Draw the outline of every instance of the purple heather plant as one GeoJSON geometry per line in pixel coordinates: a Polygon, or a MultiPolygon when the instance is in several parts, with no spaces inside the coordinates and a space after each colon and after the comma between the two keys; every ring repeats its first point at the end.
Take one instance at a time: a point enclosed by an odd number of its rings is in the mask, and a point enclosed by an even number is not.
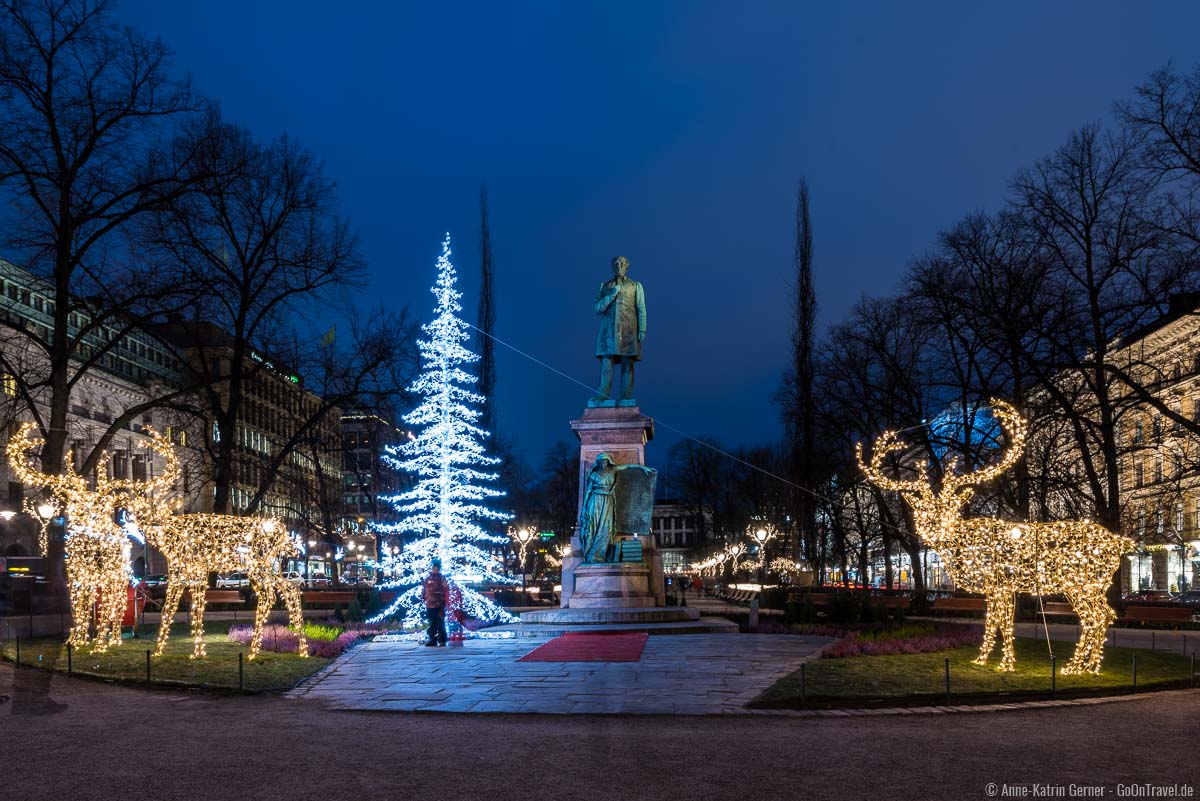
{"type": "MultiPolygon", "coordinates": [[[[382,634],[395,633],[398,629],[386,626],[373,626],[362,624],[346,624],[346,629],[331,640],[308,639],[309,655],[326,658],[335,658],[360,639],[371,637],[382,634]]],[[[262,650],[282,653],[295,652],[298,646],[298,635],[286,626],[277,624],[268,624],[263,631],[262,650]]],[[[253,626],[249,624],[236,624],[230,627],[228,635],[230,639],[244,645],[249,645],[253,635],[253,626]]]]}
{"type": "Polygon", "coordinates": [[[978,645],[982,639],[983,626],[939,623],[929,627],[911,627],[889,632],[849,632],[843,638],[824,649],[821,658],[842,658],[864,656],[928,653],[959,647],[978,645]]]}

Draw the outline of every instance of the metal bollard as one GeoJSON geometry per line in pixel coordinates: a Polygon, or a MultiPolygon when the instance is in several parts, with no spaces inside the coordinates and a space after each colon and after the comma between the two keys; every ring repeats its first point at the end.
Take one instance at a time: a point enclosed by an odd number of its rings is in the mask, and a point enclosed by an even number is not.
{"type": "Polygon", "coordinates": [[[146,649],[145,654],[146,680],[147,684],[151,684],[151,649],[146,649]]]}

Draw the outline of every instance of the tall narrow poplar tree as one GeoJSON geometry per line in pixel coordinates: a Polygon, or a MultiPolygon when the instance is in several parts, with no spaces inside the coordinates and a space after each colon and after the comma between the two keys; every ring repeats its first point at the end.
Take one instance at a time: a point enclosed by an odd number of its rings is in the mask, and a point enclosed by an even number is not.
{"type": "Polygon", "coordinates": [[[480,425],[490,432],[494,432],[497,415],[495,397],[496,369],[494,350],[494,343],[491,338],[496,322],[496,313],[494,299],[494,278],[488,214],[488,198],[486,186],[481,186],[480,201],[481,224],[480,235],[481,257],[481,277],[478,316],[478,327],[483,335],[480,344],[479,390],[486,400],[481,414],[480,425]]]}
{"type": "Polygon", "coordinates": [[[809,211],[809,197],[806,181],[802,178],[798,185],[796,206],[794,258],[796,273],[796,293],[794,301],[795,326],[792,336],[792,364],[789,371],[792,383],[791,404],[787,417],[793,475],[802,490],[796,492],[796,515],[799,530],[798,553],[811,563],[823,562],[821,550],[818,546],[814,502],[816,466],[814,403],[812,388],[814,377],[814,360],[813,355],[816,301],[812,270],[813,256],[813,237],[809,211]]]}
{"type": "Polygon", "coordinates": [[[491,433],[477,425],[484,397],[468,389],[477,379],[461,367],[479,358],[463,344],[469,339],[468,324],[459,317],[461,294],[455,287],[457,281],[447,234],[438,263],[438,279],[432,291],[436,299],[435,319],[421,328],[430,338],[418,342],[424,370],[409,389],[425,399],[402,419],[420,432],[402,445],[388,447],[383,460],[416,476],[416,483],[409,491],[381,499],[392,503],[404,516],[398,523],[379,527],[380,532],[418,535],[391,564],[396,577],[382,586],[406,589],[376,620],[404,610],[406,623],[420,623],[422,615],[421,583],[429,573],[433,557],[440,558],[444,576],[461,591],[463,612],[476,619],[508,621],[512,617],[466,584],[475,581],[514,583],[485,549],[488,545],[503,545],[507,540],[484,531],[479,521],[507,521],[511,515],[485,506],[486,500],[505,496],[503,491],[488,485],[496,480],[496,474],[479,470],[500,461],[486,455],[483,442],[491,433]]]}

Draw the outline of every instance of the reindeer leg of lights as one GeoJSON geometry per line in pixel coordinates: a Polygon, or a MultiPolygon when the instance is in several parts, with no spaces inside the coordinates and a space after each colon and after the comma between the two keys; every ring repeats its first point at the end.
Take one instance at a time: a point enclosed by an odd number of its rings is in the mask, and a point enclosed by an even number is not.
{"type": "MultiPolygon", "coordinates": [[[[1002,641],[1002,657],[998,670],[1002,672],[1011,672],[1015,670],[1015,652],[1014,648],[1015,640],[1014,628],[1015,624],[1015,593],[1011,588],[996,594],[994,601],[996,605],[998,624],[1002,641]]],[[[990,610],[993,603],[993,598],[989,595],[987,603],[990,610]]]]}
{"type": "Polygon", "coordinates": [[[1078,611],[1082,633],[1072,658],[1063,668],[1063,674],[1074,674],[1088,672],[1095,674],[1100,673],[1102,660],[1105,635],[1108,627],[1115,618],[1115,614],[1106,601],[1106,582],[1101,577],[1099,580],[1083,583],[1067,591],[1067,596],[1073,608],[1078,611]]]}
{"type": "Polygon", "coordinates": [[[128,588],[127,577],[121,574],[108,574],[108,580],[104,583],[102,591],[102,620],[98,622],[97,640],[98,638],[97,652],[102,652],[111,646],[118,646],[122,645],[121,626],[128,601],[128,588]]]}
{"type": "Polygon", "coordinates": [[[305,632],[300,590],[288,581],[275,577],[274,582],[286,605],[289,615],[290,624],[298,633],[298,645],[297,652],[302,658],[309,655],[305,632]]]}
{"type": "Polygon", "coordinates": [[[978,656],[973,660],[973,664],[982,666],[987,664],[990,656],[998,640],[1003,641],[1002,628],[1003,624],[997,601],[993,594],[988,594],[985,598],[985,611],[984,632],[978,656]]]}
{"type": "Polygon", "coordinates": [[[76,580],[71,580],[69,588],[69,592],[73,623],[67,642],[75,648],[85,647],[89,641],[89,632],[91,613],[94,597],[93,589],[76,580]]]}
{"type": "Polygon", "coordinates": [[[190,588],[192,599],[191,626],[193,642],[193,651],[191,658],[195,659],[206,657],[206,648],[204,638],[204,615],[206,604],[207,580],[193,583],[190,588]]]}
{"type": "Polygon", "coordinates": [[[184,591],[188,585],[183,575],[169,575],[166,596],[161,611],[161,620],[154,655],[161,656],[164,651],[169,638],[170,628],[183,596],[184,591]]]}
{"type": "Polygon", "coordinates": [[[261,650],[264,628],[269,618],[270,610],[275,598],[272,584],[267,578],[260,576],[251,582],[257,599],[257,604],[255,614],[255,623],[250,646],[249,659],[253,660],[261,650]]]}

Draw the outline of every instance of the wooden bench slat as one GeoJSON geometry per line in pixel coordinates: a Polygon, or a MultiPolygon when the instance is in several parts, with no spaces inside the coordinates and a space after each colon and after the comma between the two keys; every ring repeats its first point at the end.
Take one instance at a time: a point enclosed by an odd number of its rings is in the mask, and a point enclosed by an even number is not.
{"type": "Polygon", "coordinates": [[[1069,603],[1061,602],[1045,602],[1043,605],[1044,614],[1049,615],[1072,616],[1078,616],[1074,609],[1069,603]]]}
{"type": "Polygon", "coordinates": [[[302,601],[305,603],[349,603],[356,597],[355,591],[308,591],[302,593],[302,601]]]}
{"type": "Polygon", "coordinates": [[[210,589],[205,592],[205,604],[221,603],[223,604],[240,603],[245,603],[245,599],[238,590],[218,590],[210,589]]]}

